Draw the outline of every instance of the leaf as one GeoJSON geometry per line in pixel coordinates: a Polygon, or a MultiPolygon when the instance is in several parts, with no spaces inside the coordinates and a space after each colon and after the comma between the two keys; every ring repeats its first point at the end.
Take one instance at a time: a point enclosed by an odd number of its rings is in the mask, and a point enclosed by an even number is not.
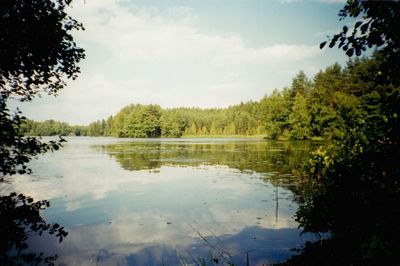
{"type": "Polygon", "coordinates": [[[323,49],[325,46],[327,42],[328,41],[323,41],[325,42],[320,43],[320,49],[323,49]]]}
{"type": "Polygon", "coordinates": [[[352,56],[354,52],[354,48],[351,48],[346,51],[346,56],[347,54],[350,58],[352,56]]]}
{"type": "Polygon", "coordinates": [[[369,25],[369,23],[364,23],[366,24],[363,24],[360,28],[362,34],[365,34],[368,29],[369,25]]]}

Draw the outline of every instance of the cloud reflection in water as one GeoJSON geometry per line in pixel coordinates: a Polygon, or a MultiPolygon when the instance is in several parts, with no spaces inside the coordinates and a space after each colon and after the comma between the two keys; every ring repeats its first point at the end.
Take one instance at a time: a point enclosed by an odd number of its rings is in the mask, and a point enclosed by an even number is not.
{"type": "Polygon", "coordinates": [[[48,246],[49,251],[55,251],[60,257],[58,262],[73,265],[90,265],[99,262],[106,265],[124,264],[133,265],[158,265],[163,262],[174,266],[178,260],[192,261],[200,257],[207,259],[210,248],[193,229],[198,230],[202,236],[225,249],[237,264],[242,264],[246,251],[253,250],[250,255],[251,261],[278,261],[286,258],[293,253],[289,250],[305,241],[298,236],[297,225],[292,218],[296,209],[293,192],[287,189],[294,185],[290,180],[293,163],[303,156],[307,149],[262,141],[196,142],[133,142],[103,139],[94,140],[71,138],[69,143],[59,152],[42,157],[32,165],[37,177],[23,176],[16,178],[12,184],[7,184],[2,188],[23,192],[38,199],[50,199],[52,207],[43,213],[50,220],[57,221],[65,226],[70,234],[61,245],[48,246]]]}

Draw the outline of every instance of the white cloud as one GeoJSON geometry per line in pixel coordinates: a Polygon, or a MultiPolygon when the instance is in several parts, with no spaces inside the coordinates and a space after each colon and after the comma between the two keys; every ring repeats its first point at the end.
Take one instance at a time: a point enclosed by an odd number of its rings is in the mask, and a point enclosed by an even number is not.
{"type": "Polygon", "coordinates": [[[324,30],[326,31],[322,31],[314,33],[314,36],[319,37],[324,37],[331,36],[337,32],[338,31],[330,30],[324,30]]]}
{"type": "Polygon", "coordinates": [[[213,107],[221,107],[253,99],[258,99],[276,87],[282,87],[290,82],[291,74],[311,65],[310,60],[321,53],[317,45],[277,44],[261,47],[252,47],[247,40],[234,33],[218,34],[202,30],[198,17],[192,9],[181,6],[163,9],[138,7],[128,3],[111,0],[75,2],[70,14],[85,25],[86,31],[76,32],[76,41],[86,49],[87,57],[82,63],[82,74],[63,91],[58,98],[47,98],[25,105],[22,109],[29,118],[40,120],[53,118],[76,124],[84,124],[113,114],[127,104],[135,102],[159,104],[163,107],[188,106],[213,107]]]}

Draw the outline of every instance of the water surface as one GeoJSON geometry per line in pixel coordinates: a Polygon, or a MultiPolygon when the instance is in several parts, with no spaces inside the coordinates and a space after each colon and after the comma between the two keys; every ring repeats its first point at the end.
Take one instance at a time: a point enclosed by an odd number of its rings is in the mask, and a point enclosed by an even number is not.
{"type": "Polygon", "coordinates": [[[42,213],[48,222],[55,221],[63,225],[70,234],[60,245],[54,237],[35,237],[30,240],[33,251],[43,251],[49,254],[59,254],[57,262],[69,265],[175,265],[183,263],[196,265],[203,258],[208,265],[217,260],[221,264],[231,262],[237,265],[245,265],[247,254],[251,265],[259,265],[282,261],[294,254],[291,249],[302,245],[310,236],[300,236],[293,216],[298,206],[299,184],[294,175],[310,149],[310,142],[277,142],[262,140],[230,139],[127,139],[71,137],[60,151],[44,155],[31,164],[34,173],[30,176],[17,176],[12,178],[11,183],[2,185],[2,191],[16,191],[32,196],[35,200],[48,199],[52,205],[42,213]]]}

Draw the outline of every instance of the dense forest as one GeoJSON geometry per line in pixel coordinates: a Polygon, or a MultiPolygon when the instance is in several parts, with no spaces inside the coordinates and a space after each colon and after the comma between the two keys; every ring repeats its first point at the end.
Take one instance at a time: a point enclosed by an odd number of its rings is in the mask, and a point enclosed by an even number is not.
{"type": "Polygon", "coordinates": [[[264,136],[274,139],[280,138],[289,139],[332,138],[339,137],[343,133],[344,121],[363,119],[364,107],[379,102],[382,92],[376,85],[381,83],[383,78],[378,70],[380,62],[378,53],[370,58],[358,58],[351,60],[343,67],[338,64],[334,64],[319,72],[310,80],[302,70],[293,78],[291,86],[280,90],[276,89],[271,94],[264,97],[260,100],[247,102],[221,109],[180,108],[164,109],[157,105],[132,104],[123,108],[114,116],[94,122],[87,126],[71,126],[66,123],[50,120],[39,122],[28,120],[22,128],[22,132],[26,135],[36,135],[40,136],[51,135],[106,136],[141,138],[152,137],[211,136],[264,136]]]}

